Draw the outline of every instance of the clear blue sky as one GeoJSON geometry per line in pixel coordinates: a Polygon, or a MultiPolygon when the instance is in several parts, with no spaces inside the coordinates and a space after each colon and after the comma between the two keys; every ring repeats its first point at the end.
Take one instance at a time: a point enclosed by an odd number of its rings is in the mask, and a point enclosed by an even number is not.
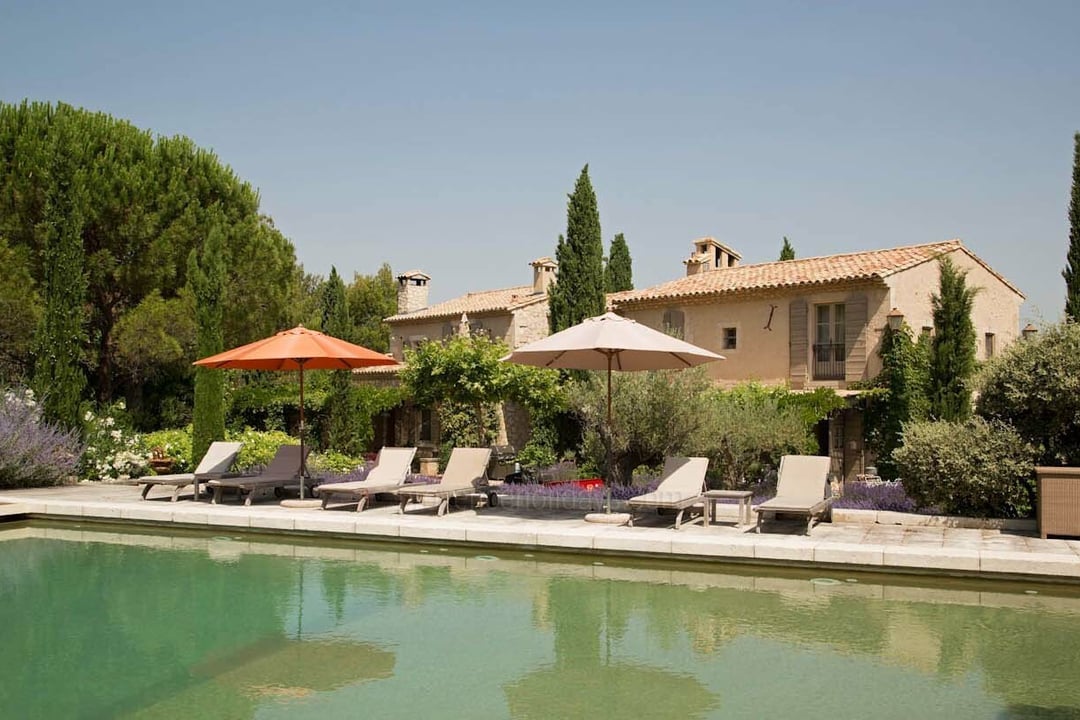
{"type": "Polygon", "coordinates": [[[1080,2],[871,2],[533,3],[67,2],[0,0],[0,99],[63,101],[114,115],[160,134],[183,134],[213,151],[261,191],[263,209],[294,242],[299,258],[310,272],[373,272],[385,260],[397,271],[419,268],[432,275],[432,299],[532,281],[528,261],[554,252],[555,239],[565,228],[566,196],[586,161],[598,196],[604,238],[626,233],[638,288],[680,276],[693,239],[711,234],[738,249],[746,262],[774,260],[786,234],[801,257],[959,238],[1028,295],[1023,318],[1055,320],[1062,314],[1073,135],[1080,126],[1080,2]]]}

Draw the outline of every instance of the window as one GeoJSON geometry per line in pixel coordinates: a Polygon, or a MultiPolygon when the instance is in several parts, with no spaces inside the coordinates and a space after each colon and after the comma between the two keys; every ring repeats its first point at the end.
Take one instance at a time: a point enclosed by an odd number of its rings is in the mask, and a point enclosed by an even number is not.
{"type": "Polygon", "coordinates": [[[681,310],[673,309],[669,309],[664,312],[663,321],[663,328],[666,333],[680,338],[684,338],[685,322],[684,314],[681,310]]]}
{"type": "Polygon", "coordinates": [[[846,355],[845,338],[845,304],[824,304],[815,306],[815,331],[813,351],[814,359],[813,380],[836,380],[845,378],[845,359],[846,355]]]}
{"type": "Polygon", "coordinates": [[[995,350],[995,333],[986,333],[984,337],[984,359],[989,360],[994,356],[995,350]]]}
{"type": "Polygon", "coordinates": [[[433,414],[431,408],[421,408],[419,412],[419,429],[418,438],[420,442],[433,442],[432,425],[433,414]]]}
{"type": "Polygon", "coordinates": [[[725,327],[722,331],[722,348],[725,350],[737,350],[737,328],[733,327],[725,327]]]}

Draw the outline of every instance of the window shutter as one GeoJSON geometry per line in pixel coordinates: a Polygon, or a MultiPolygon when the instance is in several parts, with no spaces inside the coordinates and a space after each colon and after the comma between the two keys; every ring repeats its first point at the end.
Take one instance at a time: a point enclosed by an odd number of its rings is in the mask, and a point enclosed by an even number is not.
{"type": "Polygon", "coordinates": [[[867,361],[866,352],[867,298],[865,294],[849,296],[845,303],[845,346],[846,351],[845,366],[845,382],[853,382],[864,379],[867,361]]]}
{"type": "Polygon", "coordinates": [[[805,387],[807,375],[808,336],[807,305],[804,299],[793,300],[789,305],[789,370],[792,387],[797,389],[805,387]]]}

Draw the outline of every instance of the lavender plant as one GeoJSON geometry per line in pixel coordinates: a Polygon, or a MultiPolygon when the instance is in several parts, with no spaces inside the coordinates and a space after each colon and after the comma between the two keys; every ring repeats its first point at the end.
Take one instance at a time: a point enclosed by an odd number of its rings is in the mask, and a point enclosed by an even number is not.
{"type": "Polygon", "coordinates": [[[43,418],[40,406],[31,389],[11,388],[4,392],[0,405],[0,487],[7,488],[57,485],[73,482],[82,448],[77,433],[61,429],[46,422],[43,418]]]}

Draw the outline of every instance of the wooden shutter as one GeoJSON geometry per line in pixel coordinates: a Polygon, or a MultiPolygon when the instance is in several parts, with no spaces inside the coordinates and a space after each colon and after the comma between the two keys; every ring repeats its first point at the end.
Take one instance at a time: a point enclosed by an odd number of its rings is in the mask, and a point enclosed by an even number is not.
{"type": "Polygon", "coordinates": [[[804,299],[793,300],[789,305],[789,365],[790,379],[792,387],[798,389],[805,387],[807,375],[808,337],[807,304],[804,299]]]}
{"type": "Polygon", "coordinates": [[[852,382],[864,379],[867,361],[866,352],[867,298],[866,294],[857,294],[849,297],[845,303],[845,382],[852,382]]]}

